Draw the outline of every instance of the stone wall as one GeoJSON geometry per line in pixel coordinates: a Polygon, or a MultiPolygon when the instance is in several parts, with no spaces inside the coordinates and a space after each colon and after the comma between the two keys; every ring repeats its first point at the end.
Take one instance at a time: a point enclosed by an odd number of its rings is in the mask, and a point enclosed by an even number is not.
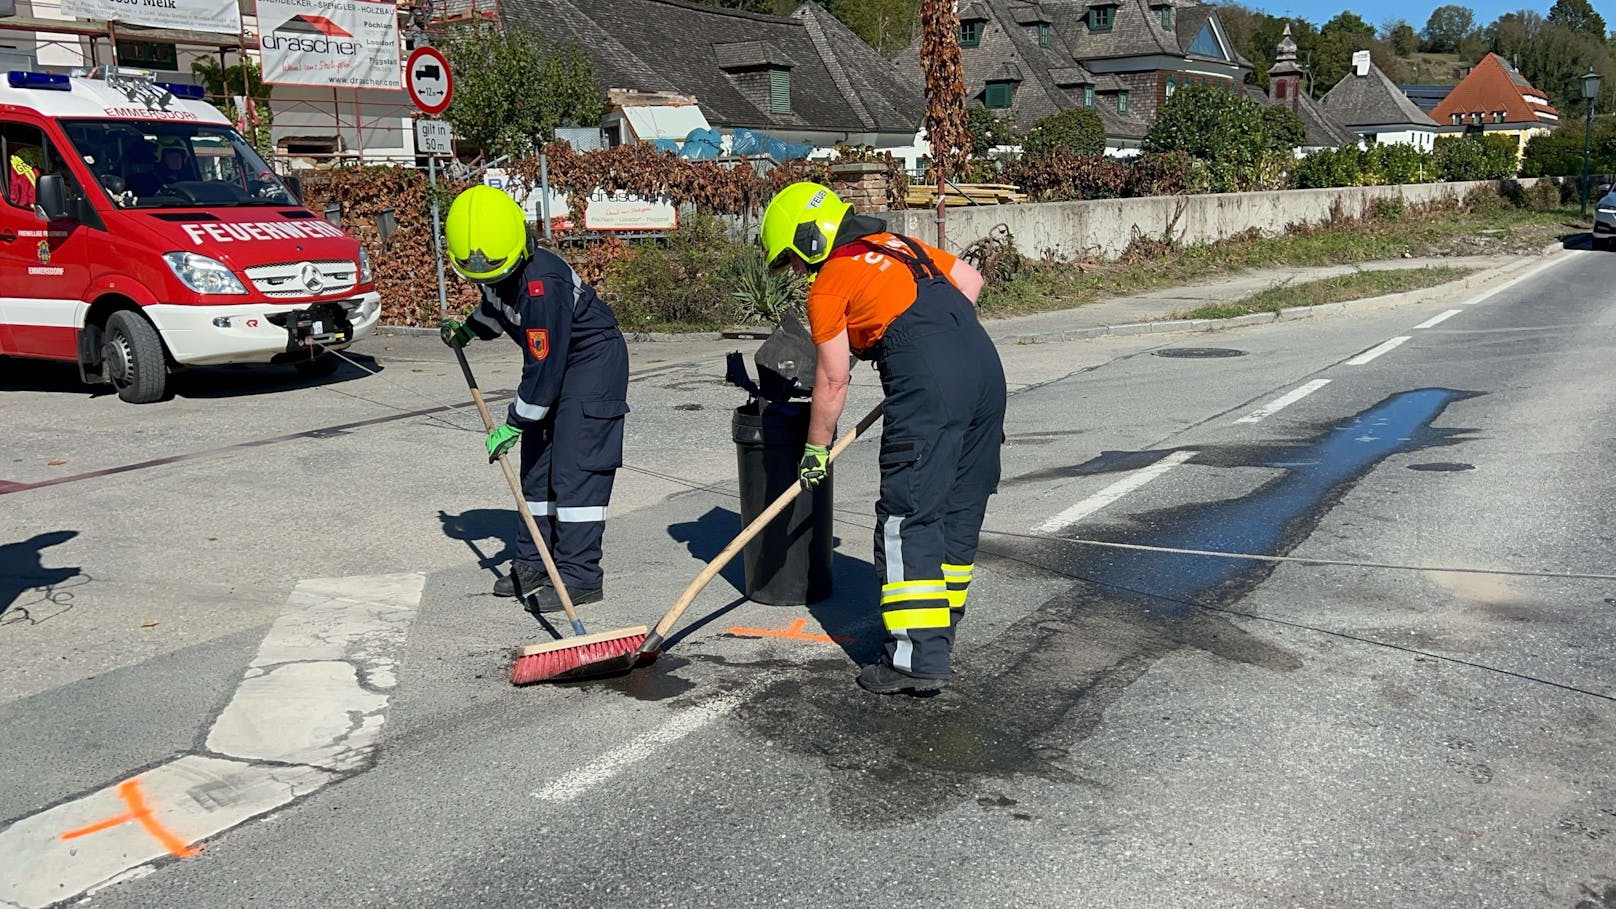
{"type": "MultiPolygon", "coordinates": [[[[1291,225],[1317,226],[1337,214],[1352,217],[1367,215],[1377,200],[1395,200],[1411,207],[1439,201],[1460,199],[1474,190],[1498,186],[1494,181],[1382,186],[1080,201],[1013,205],[952,207],[947,210],[946,235],[948,249],[958,251],[1004,223],[1023,253],[1034,256],[1054,255],[1066,258],[1118,258],[1136,236],[1159,239],[1169,235],[1177,242],[1194,246],[1226,239],[1255,229],[1266,235],[1278,235],[1291,225]]],[[[893,230],[931,242],[936,238],[935,212],[912,210],[882,213],[893,230]]],[[[1528,187],[1536,180],[1518,181],[1528,187]]]]}

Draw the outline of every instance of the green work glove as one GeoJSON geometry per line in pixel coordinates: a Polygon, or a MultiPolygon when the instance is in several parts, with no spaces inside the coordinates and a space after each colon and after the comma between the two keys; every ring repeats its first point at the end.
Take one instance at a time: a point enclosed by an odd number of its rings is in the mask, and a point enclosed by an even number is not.
{"type": "Polygon", "coordinates": [[[475,337],[474,333],[463,321],[452,319],[445,319],[440,322],[440,337],[445,344],[452,347],[463,348],[475,337]]]}
{"type": "Polygon", "coordinates": [[[799,464],[799,476],[802,487],[805,491],[811,491],[826,478],[829,464],[828,448],[820,445],[806,444],[804,450],[803,456],[799,464]]]}
{"type": "Polygon", "coordinates": [[[489,462],[493,463],[510,450],[520,439],[522,432],[522,428],[508,424],[501,425],[489,433],[486,440],[486,444],[489,455],[489,462]]]}

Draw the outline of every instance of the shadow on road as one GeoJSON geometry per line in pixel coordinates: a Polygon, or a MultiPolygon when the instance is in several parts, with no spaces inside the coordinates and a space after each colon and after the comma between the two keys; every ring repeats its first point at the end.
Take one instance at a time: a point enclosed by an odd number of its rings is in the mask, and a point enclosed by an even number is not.
{"type": "Polygon", "coordinates": [[[517,516],[513,508],[500,509],[472,509],[455,515],[439,510],[438,515],[445,536],[464,543],[477,558],[479,568],[496,570],[514,560],[515,521],[517,516]],[[498,540],[500,547],[497,551],[485,552],[481,541],[498,540]]]}
{"type": "MultiPolygon", "coordinates": [[[[873,566],[867,561],[844,555],[839,551],[833,556],[833,592],[827,599],[803,607],[829,636],[845,640],[839,642],[849,658],[860,664],[876,660],[880,652],[881,636],[877,633],[878,613],[875,599],[873,566]]],[[[694,521],[671,525],[668,530],[671,539],[686,544],[689,553],[704,565],[716,557],[743,528],[737,511],[715,507],[694,521]]],[[[739,597],[721,609],[680,629],[679,639],[746,603],[744,569],[740,555],[721,571],[719,578],[731,587],[739,597]]],[[[787,607],[781,609],[781,627],[786,627],[787,607]]]]}
{"type": "Polygon", "coordinates": [[[90,578],[78,567],[46,568],[43,564],[45,550],[65,543],[78,536],[78,531],[64,530],[40,534],[20,542],[0,545],[0,625],[19,624],[39,624],[69,611],[73,605],[73,589],[89,582],[90,578]]]}
{"type": "MultiPolygon", "coordinates": [[[[170,377],[171,396],[199,400],[244,397],[322,386],[342,384],[367,377],[370,373],[383,371],[386,367],[366,355],[343,352],[364,368],[338,359],[330,373],[322,375],[306,374],[293,365],[196,367],[182,370],[170,377]]],[[[87,385],[80,381],[77,366],[71,363],[23,358],[4,358],[7,367],[0,376],[0,391],[23,391],[81,394],[91,399],[116,394],[111,385],[87,385]]]]}

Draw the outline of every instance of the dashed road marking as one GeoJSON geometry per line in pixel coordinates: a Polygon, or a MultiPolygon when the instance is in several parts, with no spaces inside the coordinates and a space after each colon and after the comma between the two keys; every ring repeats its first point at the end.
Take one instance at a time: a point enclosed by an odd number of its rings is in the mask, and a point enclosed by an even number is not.
{"type": "Polygon", "coordinates": [[[1431,328],[1462,312],[1460,309],[1451,309],[1435,316],[1415,326],[1413,330],[1419,330],[1431,328]]]}
{"type": "Polygon", "coordinates": [[[1565,262],[1575,259],[1576,254],[1557,256],[1503,283],[1488,289],[1467,300],[1461,301],[1459,305],[1466,306],[1479,304],[1496,295],[1536,276],[1547,270],[1565,262]]]}
{"type": "Polygon", "coordinates": [[[1410,340],[1410,336],[1399,336],[1388,340],[1346,361],[1346,366],[1360,366],[1365,365],[1410,340]]]}
{"type": "Polygon", "coordinates": [[[1295,403],[1330,383],[1331,379],[1316,379],[1278,398],[1266,405],[1235,421],[1238,424],[1247,424],[1259,422],[1288,406],[1295,403]]]}
{"type": "Polygon", "coordinates": [[[1095,494],[1077,503],[1034,528],[1036,533],[1054,533],[1080,521],[1166,473],[1175,467],[1192,459],[1198,453],[1194,451],[1175,451],[1153,464],[1135,471],[1095,494]]]}
{"type": "Polygon", "coordinates": [[[231,701],[206,737],[208,753],[186,755],[76,799],[23,818],[0,831],[0,906],[39,909],[134,876],[155,862],[192,857],[202,840],[279,808],[349,774],[364,770],[371,762],[407,634],[424,587],[423,574],[405,574],[300,581],[289,598],[290,611],[274,623],[231,701]]]}
{"type": "Polygon", "coordinates": [[[666,722],[623,746],[605,754],[595,760],[563,774],[532,794],[537,799],[556,802],[570,802],[649,756],[658,749],[677,741],[725,716],[741,703],[747,692],[743,691],[726,695],[679,713],[666,722]]]}

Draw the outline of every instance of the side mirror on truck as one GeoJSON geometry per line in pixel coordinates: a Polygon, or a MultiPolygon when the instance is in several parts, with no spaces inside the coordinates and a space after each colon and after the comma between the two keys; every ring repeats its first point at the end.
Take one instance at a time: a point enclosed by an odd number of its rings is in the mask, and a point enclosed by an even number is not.
{"type": "Polygon", "coordinates": [[[48,174],[37,177],[35,190],[36,198],[36,208],[46,221],[58,221],[77,220],[69,203],[66,182],[60,174],[48,174]]]}

